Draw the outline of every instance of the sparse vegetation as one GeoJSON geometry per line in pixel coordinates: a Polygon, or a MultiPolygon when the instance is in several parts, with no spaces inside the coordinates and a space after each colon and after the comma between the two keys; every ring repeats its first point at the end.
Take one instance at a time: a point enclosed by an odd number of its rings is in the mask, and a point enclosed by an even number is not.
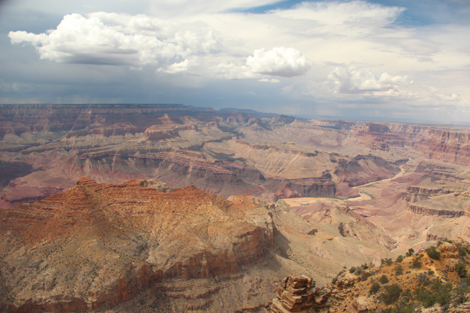
{"type": "Polygon", "coordinates": [[[441,253],[437,251],[435,246],[433,246],[427,249],[426,248],[426,253],[427,253],[429,257],[435,260],[439,260],[440,258],[441,253]]]}
{"type": "Polygon", "coordinates": [[[357,270],[356,269],[355,267],[351,267],[349,271],[351,273],[353,273],[357,270]]]}
{"type": "Polygon", "coordinates": [[[455,268],[455,271],[458,273],[459,277],[464,278],[468,277],[467,276],[467,271],[465,265],[461,263],[458,263],[455,268]]]}
{"type": "Polygon", "coordinates": [[[444,284],[439,278],[435,278],[428,287],[422,286],[415,289],[414,294],[416,299],[423,307],[427,308],[432,306],[437,302],[440,306],[447,304],[451,300],[451,296],[452,284],[450,283],[444,284]]]}
{"type": "Polygon", "coordinates": [[[371,287],[369,291],[370,294],[375,294],[379,291],[380,287],[380,285],[376,282],[374,282],[371,287]]]}
{"type": "Polygon", "coordinates": [[[420,261],[423,256],[424,255],[418,255],[413,259],[412,264],[412,268],[417,269],[417,268],[421,268],[422,264],[421,261],[420,261]]]}
{"type": "Polygon", "coordinates": [[[391,258],[386,258],[381,260],[381,264],[384,265],[389,266],[393,264],[393,262],[391,258]]]}
{"type": "Polygon", "coordinates": [[[398,256],[395,262],[397,263],[401,263],[403,261],[404,257],[401,255],[399,256],[398,256]]]}
{"type": "Polygon", "coordinates": [[[388,305],[390,305],[396,302],[399,298],[402,291],[402,290],[397,283],[392,285],[383,287],[385,288],[385,292],[381,294],[381,298],[384,303],[388,305]]]}
{"type": "Polygon", "coordinates": [[[394,269],[396,277],[397,276],[402,275],[403,273],[403,269],[402,265],[398,264],[394,269]]]}
{"type": "Polygon", "coordinates": [[[410,248],[406,254],[406,257],[409,257],[413,255],[415,251],[413,250],[415,249],[410,248]]]}
{"type": "Polygon", "coordinates": [[[468,253],[465,247],[464,247],[460,244],[456,244],[457,247],[459,251],[460,257],[464,258],[465,256],[466,258],[467,253],[468,253]]]}
{"type": "Polygon", "coordinates": [[[389,280],[387,276],[386,275],[382,275],[379,279],[379,281],[381,284],[385,284],[389,282],[389,280]]]}

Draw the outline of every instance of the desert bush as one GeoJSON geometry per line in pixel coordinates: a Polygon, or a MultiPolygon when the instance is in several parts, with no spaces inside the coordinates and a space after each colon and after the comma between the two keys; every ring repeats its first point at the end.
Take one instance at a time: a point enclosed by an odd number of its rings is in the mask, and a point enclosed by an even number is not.
{"type": "Polygon", "coordinates": [[[455,303],[460,304],[466,302],[467,295],[470,293],[470,278],[465,278],[467,279],[462,279],[458,286],[452,291],[454,298],[455,303]]]}
{"type": "Polygon", "coordinates": [[[353,273],[357,270],[356,269],[355,267],[351,267],[349,271],[351,273],[353,273]]]}
{"type": "Polygon", "coordinates": [[[413,255],[415,251],[413,250],[415,249],[410,248],[406,254],[406,257],[409,257],[413,255]]]}
{"type": "Polygon", "coordinates": [[[381,260],[381,264],[384,265],[389,266],[393,264],[393,262],[391,258],[386,258],[381,260]]]}
{"type": "Polygon", "coordinates": [[[465,247],[464,248],[461,244],[457,244],[458,249],[459,251],[460,257],[464,258],[467,254],[468,253],[465,247]]]}
{"type": "Polygon", "coordinates": [[[403,269],[402,265],[399,264],[394,268],[396,276],[402,275],[403,273],[403,269]]]}
{"type": "Polygon", "coordinates": [[[418,256],[414,258],[412,264],[412,268],[421,268],[422,265],[420,260],[422,256],[420,257],[418,256]]]}
{"type": "Polygon", "coordinates": [[[377,293],[380,288],[380,285],[376,282],[374,282],[371,287],[369,291],[370,294],[374,294],[377,293]]]}
{"type": "Polygon", "coordinates": [[[399,255],[396,260],[395,262],[397,263],[401,263],[403,261],[404,257],[401,255],[399,255]]]}
{"type": "Polygon", "coordinates": [[[427,308],[432,306],[436,303],[442,306],[450,302],[451,298],[452,283],[444,284],[439,278],[435,278],[427,288],[423,286],[416,288],[414,293],[417,301],[419,301],[423,307],[427,308]]]}
{"type": "Polygon", "coordinates": [[[467,271],[465,265],[461,263],[458,263],[455,268],[455,270],[459,276],[459,277],[463,278],[467,277],[467,271]]]}
{"type": "Polygon", "coordinates": [[[382,301],[387,305],[390,305],[396,302],[399,298],[402,291],[402,289],[397,285],[399,284],[394,284],[389,286],[385,286],[385,291],[381,296],[382,301]]]}
{"type": "Polygon", "coordinates": [[[387,276],[386,275],[383,275],[379,278],[379,282],[383,284],[385,284],[389,282],[389,280],[387,276]]]}
{"type": "Polygon", "coordinates": [[[437,251],[435,246],[433,246],[427,249],[426,248],[426,253],[427,253],[429,257],[435,260],[439,260],[440,258],[441,253],[437,251]]]}

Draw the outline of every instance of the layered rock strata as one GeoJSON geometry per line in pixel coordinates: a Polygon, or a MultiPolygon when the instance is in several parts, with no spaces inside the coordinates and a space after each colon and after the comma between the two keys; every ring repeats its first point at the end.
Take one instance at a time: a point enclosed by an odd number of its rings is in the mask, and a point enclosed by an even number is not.
{"type": "Polygon", "coordinates": [[[100,184],[91,179],[84,177],[78,181],[76,187],[33,204],[22,205],[14,209],[0,211],[0,272],[7,295],[9,312],[34,312],[43,310],[57,312],[91,311],[108,309],[129,299],[159,281],[177,278],[183,279],[208,278],[220,275],[238,273],[242,266],[260,263],[273,244],[274,226],[266,204],[250,197],[239,197],[230,201],[200,191],[193,186],[172,190],[167,186],[148,180],[136,180],[114,185],[100,184]]]}
{"type": "Polygon", "coordinates": [[[429,215],[442,217],[449,218],[457,218],[466,214],[465,211],[454,210],[450,210],[436,209],[428,207],[411,204],[410,206],[409,204],[409,210],[414,213],[416,214],[429,215]]]}
{"type": "Polygon", "coordinates": [[[270,308],[271,312],[276,313],[299,312],[307,312],[315,303],[315,294],[313,290],[315,283],[312,278],[305,275],[295,276],[290,275],[282,280],[277,290],[277,298],[273,299],[273,302],[270,308]]]}

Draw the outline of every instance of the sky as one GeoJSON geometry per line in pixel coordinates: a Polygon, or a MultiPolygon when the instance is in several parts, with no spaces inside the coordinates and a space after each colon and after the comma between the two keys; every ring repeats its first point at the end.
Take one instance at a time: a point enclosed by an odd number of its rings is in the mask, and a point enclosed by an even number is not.
{"type": "Polygon", "coordinates": [[[2,0],[0,4],[0,104],[51,103],[63,104],[84,103],[174,103],[201,107],[250,109],[305,117],[426,122],[470,122],[470,0],[327,1],[221,0],[2,0]]]}

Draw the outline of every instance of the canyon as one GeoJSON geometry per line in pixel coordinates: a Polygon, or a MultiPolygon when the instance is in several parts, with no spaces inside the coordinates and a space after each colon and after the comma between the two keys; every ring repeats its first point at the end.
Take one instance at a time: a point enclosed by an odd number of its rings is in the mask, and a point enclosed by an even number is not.
{"type": "Polygon", "coordinates": [[[467,241],[470,236],[470,129],[462,125],[417,125],[394,123],[300,119],[282,115],[196,108],[179,105],[0,105],[0,275],[0,312],[183,312],[261,312],[268,310],[282,280],[293,273],[304,273],[317,282],[316,298],[342,268],[362,265],[379,266],[382,260],[403,255],[411,248],[419,251],[448,239],[467,241]]]}

